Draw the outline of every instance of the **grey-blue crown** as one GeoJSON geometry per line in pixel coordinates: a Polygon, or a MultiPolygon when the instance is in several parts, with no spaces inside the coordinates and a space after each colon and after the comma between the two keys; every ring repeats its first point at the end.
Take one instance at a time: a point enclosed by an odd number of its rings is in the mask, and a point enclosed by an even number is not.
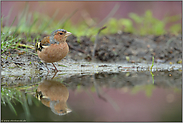
{"type": "Polygon", "coordinates": [[[61,31],[66,32],[66,30],[62,29],[58,29],[54,31],[51,33],[51,36],[54,36],[57,31],[61,31]]]}

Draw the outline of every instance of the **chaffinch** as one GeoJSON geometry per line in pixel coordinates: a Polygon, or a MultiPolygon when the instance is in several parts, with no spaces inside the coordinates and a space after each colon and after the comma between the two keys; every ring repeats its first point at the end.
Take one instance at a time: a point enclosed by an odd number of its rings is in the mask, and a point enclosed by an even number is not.
{"type": "Polygon", "coordinates": [[[44,105],[51,108],[52,112],[53,112],[58,115],[64,115],[70,113],[72,111],[71,109],[67,107],[67,103],[66,103],[68,99],[69,95],[69,92],[66,86],[59,82],[54,80],[45,80],[41,83],[40,83],[36,91],[36,98],[41,101],[44,105]]]}
{"type": "Polygon", "coordinates": [[[51,34],[51,36],[44,37],[41,42],[36,43],[36,49],[38,56],[46,65],[46,67],[48,70],[49,72],[48,66],[47,68],[47,63],[52,63],[55,69],[54,70],[58,72],[58,70],[54,64],[53,63],[56,62],[60,61],[62,59],[68,54],[69,50],[68,44],[67,44],[66,40],[68,36],[72,34],[72,33],[65,31],[67,30],[61,29],[60,29],[53,31],[51,34]]]}

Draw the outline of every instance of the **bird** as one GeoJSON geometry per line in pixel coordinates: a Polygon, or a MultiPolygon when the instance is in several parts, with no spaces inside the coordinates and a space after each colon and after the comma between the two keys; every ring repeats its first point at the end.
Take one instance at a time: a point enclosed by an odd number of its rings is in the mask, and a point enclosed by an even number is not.
{"type": "Polygon", "coordinates": [[[54,69],[57,73],[58,71],[58,70],[54,64],[54,62],[57,62],[64,58],[68,53],[69,52],[69,48],[67,43],[66,41],[67,37],[71,35],[72,33],[67,31],[63,29],[58,29],[54,31],[53,31],[50,36],[48,36],[44,37],[41,41],[37,42],[35,48],[37,52],[38,56],[45,64],[48,71],[49,73],[49,70],[47,66],[47,63],[52,63],[52,65],[53,65],[55,69],[54,69]]]}
{"type": "Polygon", "coordinates": [[[52,112],[53,112],[58,115],[65,115],[73,111],[67,106],[67,101],[69,96],[69,92],[66,86],[58,81],[52,80],[45,80],[39,84],[37,90],[36,88],[36,93],[35,97],[40,101],[46,106],[51,108],[52,112]]]}

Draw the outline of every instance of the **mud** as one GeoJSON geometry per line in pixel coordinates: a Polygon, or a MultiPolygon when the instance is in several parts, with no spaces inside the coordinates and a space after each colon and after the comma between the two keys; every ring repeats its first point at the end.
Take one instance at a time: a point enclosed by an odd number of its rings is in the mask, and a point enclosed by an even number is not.
{"type": "MultiPolygon", "coordinates": [[[[70,50],[69,54],[62,60],[55,64],[62,70],[67,69],[67,71],[74,71],[74,69],[81,71],[81,67],[83,71],[87,73],[87,68],[91,73],[91,71],[100,72],[107,72],[105,71],[112,72],[119,71],[119,69],[132,68],[134,67],[136,69],[145,66],[145,70],[149,70],[152,62],[152,55],[155,59],[155,65],[157,65],[159,69],[164,69],[168,70],[181,69],[182,57],[182,39],[181,35],[177,35],[167,34],[159,36],[148,35],[146,36],[138,36],[133,34],[127,33],[120,33],[122,34],[104,35],[99,35],[96,41],[96,48],[94,49],[94,44],[89,37],[83,36],[78,38],[73,35],[69,36],[67,40],[70,50]],[[89,63],[96,63],[92,65],[101,69],[101,70],[93,68],[89,63]],[[94,50],[96,51],[93,57],[92,55],[94,50]],[[176,65],[173,68],[172,65],[176,65]],[[165,64],[163,66],[160,64],[165,64]],[[63,65],[67,67],[63,67],[63,65]]],[[[31,76],[46,71],[45,65],[42,63],[36,54],[35,50],[33,49],[22,47],[18,47],[23,50],[9,49],[2,54],[1,61],[1,75],[8,75],[13,74],[14,76],[18,76],[22,75],[31,76]]],[[[22,44],[30,45],[34,46],[35,42],[25,42],[26,36],[21,41],[22,44]]],[[[41,35],[40,40],[47,35],[41,35]]],[[[51,68],[53,67],[50,63],[47,67],[51,68]]],[[[34,38],[34,34],[30,37],[34,38]]]]}
{"type": "MultiPolygon", "coordinates": [[[[98,61],[103,62],[112,62],[110,63],[119,62],[123,62],[136,63],[140,63],[145,62],[150,63],[152,60],[152,56],[154,56],[155,60],[155,62],[160,63],[167,63],[172,62],[176,63],[182,60],[182,39],[181,35],[177,35],[177,36],[169,34],[164,35],[160,36],[146,35],[148,36],[139,36],[127,33],[123,33],[121,34],[117,34],[100,36],[97,41],[97,45],[95,51],[95,56],[94,56],[98,61]]],[[[76,37],[72,35],[73,36],[68,37],[68,43],[71,48],[70,53],[72,59],[77,60],[84,59],[88,61],[92,59],[93,48],[93,44],[88,37],[80,37],[80,42],[79,44],[76,37]]]]}

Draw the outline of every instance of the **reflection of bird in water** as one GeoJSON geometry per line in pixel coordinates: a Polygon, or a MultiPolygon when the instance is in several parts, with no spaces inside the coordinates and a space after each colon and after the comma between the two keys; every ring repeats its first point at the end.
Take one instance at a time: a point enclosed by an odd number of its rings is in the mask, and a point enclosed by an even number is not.
{"type": "Polygon", "coordinates": [[[39,85],[36,91],[36,98],[42,102],[42,103],[48,107],[50,107],[53,112],[58,115],[64,115],[71,112],[71,109],[68,108],[66,103],[68,99],[69,95],[69,92],[67,88],[61,83],[57,81],[51,80],[46,80],[44,81],[40,84],[39,85]]]}

